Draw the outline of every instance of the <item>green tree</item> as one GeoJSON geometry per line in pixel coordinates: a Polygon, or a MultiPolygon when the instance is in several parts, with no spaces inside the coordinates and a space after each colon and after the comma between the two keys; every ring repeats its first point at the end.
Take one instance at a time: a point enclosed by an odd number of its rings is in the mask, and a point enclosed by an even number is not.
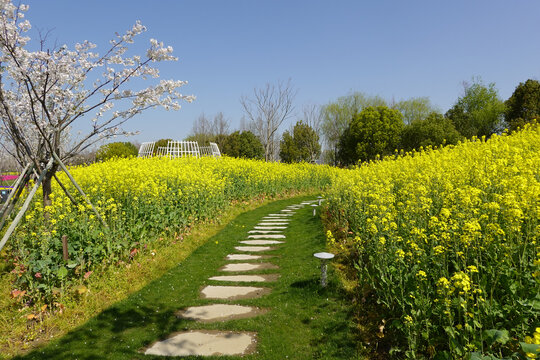
{"type": "Polygon", "coordinates": [[[96,161],[105,161],[114,157],[124,158],[125,157],[138,156],[138,151],[137,147],[133,144],[129,142],[114,142],[108,144],[102,145],[98,150],[96,154],[96,161]]]}
{"type": "Polygon", "coordinates": [[[423,120],[427,118],[430,114],[437,111],[436,107],[432,105],[430,99],[427,97],[418,97],[416,98],[411,98],[407,100],[402,100],[393,106],[393,108],[398,110],[402,113],[403,121],[407,126],[415,121],[423,120]]]}
{"type": "Polygon", "coordinates": [[[280,157],[283,162],[291,163],[296,162],[314,162],[321,155],[321,147],[319,143],[319,137],[312,127],[298,120],[292,131],[292,135],[288,130],[284,132],[280,145],[280,157]]]}
{"type": "Polygon", "coordinates": [[[510,98],[505,102],[506,108],[505,119],[510,130],[515,130],[534,119],[540,120],[540,81],[528,79],[525,83],[520,83],[516,88],[510,98]]]}
{"type": "Polygon", "coordinates": [[[236,131],[223,138],[223,145],[220,151],[227,156],[254,159],[264,159],[265,154],[263,145],[257,136],[250,131],[236,131]]]}
{"type": "Polygon", "coordinates": [[[465,90],[463,96],[459,98],[452,108],[448,110],[445,116],[453,122],[456,129],[464,136],[468,138],[475,136],[479,137],[484,136],[488,137],[492,134],[501,131],[503,127],[503,117],[505,110],[505,106],[503,102],[499,97],[494,83],[485,86],[480,79],[474,79],[472,85],[468,84],[464,84],[465,90]]]}
{"type": "Polygon", "coordinates": [[[410,125],[405,126],[401,138],[401,147],[407,151],[420,148],[422,146],[437,146],[445,144],[456,144],[460,141],[462,137],[449,119],[438,113],[433,112],[426,117],[426,119],[412,122],[410,125]]]}
{"type": "Polygon", "coordinates": [[[340,138],[338,155],[338,159],[342,165],[351,165],[359,161],[366,161],[375,159],[379,156],[384,156],[393,153],[399,145],[403,126],[402,114],[397,110],[389,108],[385,106],[378,106],[376,107],[367,107],[354,117],[350,125],[340,138]]]}
{"type": "Polygon", "coordinates": [[[386,106],[385,100],[377,96],[370,96],[356,92],[349,95],[338,98],[336,101],[328,104],[322,108],[322,124],[321,128],[327,147],[330,151],[328,153],[332,163],[337,166],[338,145],[341,137],[350,124],[354,116],[368,106],[386,106]]]}

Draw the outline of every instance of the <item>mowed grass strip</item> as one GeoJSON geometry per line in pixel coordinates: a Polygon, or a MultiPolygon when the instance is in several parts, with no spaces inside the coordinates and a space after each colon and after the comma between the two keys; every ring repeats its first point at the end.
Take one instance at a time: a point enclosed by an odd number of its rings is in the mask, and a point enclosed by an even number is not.
{"type": "MultiPolygon", "coordinates": [[[[16,359],[163,359],[163,357],[143,355],[142,350],[156,341],[164,339],[175,333],[188,330],[202,330],[250,331],[258,333],[257,351],[241,359],[350,359],[359,357],[354,339],[353,306],[343,295],[334,274],[330,270],[328,287],[323,289],[319,286],[320,276],[319,262],[312,254],[325,249],[325,240],[320,220],[312,215],[312,208],[307,206],[297,211],[285,232],[287,242],[279,246],[278,250],[263,253],[274,257],[259,260],[254,262],[269,262],[279,266],[279,270],[271,269],[262,270],[255,273],[277,273],[281,275],[278,281],[253,285],[272,288],[272,293],[261,298],[231,301],[200,299],[200,289],[207,285],[247,285],[243,283],[220,282],[208,280],[211,276],[224,275],[217,270],[231,261],[225,259],[228,254],[238,253],[234,249],[263,216],[313,197],[301,197],[277,201],[240,215],[180,264],[142,289],[107,309],[75,330],[43,347],[16,359]],[[175,314],[178,310],[192,306],[213,304],[224,303],[254,306],[270,310],[263,315],[252,318],[213,323],[204,323],[178,318],[175,314]]],[[[216,356],[209,359],[233,358],[216,356]]]]}

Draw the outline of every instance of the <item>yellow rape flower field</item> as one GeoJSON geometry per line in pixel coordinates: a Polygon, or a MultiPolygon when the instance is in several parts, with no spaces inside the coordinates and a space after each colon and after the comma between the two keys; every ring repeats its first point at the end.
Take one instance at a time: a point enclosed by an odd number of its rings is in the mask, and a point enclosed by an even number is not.
{"type": "MultiPolygon", "coordinates": [[[[317,166],[306,164],[289,165],[231,158],[185,158],[171,159],[164,157],[145,159],[140,158],[120,159],[72,168],[70,172],[87,194],[108,227],[103,226],[89,205],[81,198],[76,199],[78,204],[74,206],[55,181],[52,196],[53,205],[44,209],[40,193],[36,198],[7,250],[13,260],[12,272],[16,274],[15,296],[25,300],[53,303],[64,288],[77,279],[81,280],[97,267],[112,265],[130,259],[141,251],[152,252],[151,242],[160,237],[176,238],[184,231],[197,222],[215,218],[225,209],[239,201],[310,191],[319,191],[330,184],[333,169],[327,166],[317,166]],[[68,238],[70,260],[66,265],[62,258],[62,235],[68,238]],[[44,220],[43,211],[49,215],[48,223],[44,220]]],[[[71,186],[67,191],[73,195],[78,194],[64,173],[58,173],[62,183],[71,186]]]]}
{"type": "Polygon", "coordinates": [[[476,139],[454,146],[435,150],[431,149],[361,166],[355,169],[341,171],[326,194],[325,217],[329,245],[340,254],[343,263],[356,274],[360,296],[381,310],[380,323],[392,334],[390,354],[400,357],[454,359],[463,358],[484,359],[481,354],[489,354],[489,359],[535,357],[539,346],[533,340],[540,324],[540,247],[538,242],[540,231],[540,128],[535,126],[512,135],[493,136],[487,141],[476,139]]]}
{"type": "MultiPolygon", "coordinates": [[[[329,249],[337,254],[336,260],[356,285],[352,288],[360,308],[375,310],[377,343],[386,351],[385,356],[414,359],[469,359],[539,358],[540,308],[540,127],[532,126],[512,135],[494,135],[489,140],[475,139],[453,146],[404,154],[349,169],[307,164],[285,164],[227,158],[182,158],[120,159],[74,168],[70,170],[108,225],[104,227],[81,198],[75,206],[59,187],[53,188],[53,205],[44,209],[40,199],[34,202],[6,250],[12,260],[10,270],[16,279],[12,296],[21,300],[52,304],[66,287],[83,283],[93,271],[131,259],[139,252],[153,252],[152,242],[160,236],[173,239],[195,223],[217,217],[221,211],[241,201],[309,191],[323,191],[325,199],[322,212],[329,249]],[[62,261],[62,238],[65,234],[69,240],[70,261],[62,261]],[[43,216],[43,211],[49,214],[48,223],[43,216]]],[[[64,173],[58,173],[63,183],[70,184],[64,173]]],[[[68,192],[77,194],[71,186],[68,192]]]]}

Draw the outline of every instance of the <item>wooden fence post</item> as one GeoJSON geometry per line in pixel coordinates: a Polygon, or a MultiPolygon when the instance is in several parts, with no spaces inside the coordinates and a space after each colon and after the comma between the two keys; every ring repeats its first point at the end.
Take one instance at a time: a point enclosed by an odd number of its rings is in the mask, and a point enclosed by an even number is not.
{"type": "Polygon", "coordinates": [[[68,244],[67,239],[67,235],[63,235],[62,238],[63,257],[64,262],[69,260],[68,244]]]}

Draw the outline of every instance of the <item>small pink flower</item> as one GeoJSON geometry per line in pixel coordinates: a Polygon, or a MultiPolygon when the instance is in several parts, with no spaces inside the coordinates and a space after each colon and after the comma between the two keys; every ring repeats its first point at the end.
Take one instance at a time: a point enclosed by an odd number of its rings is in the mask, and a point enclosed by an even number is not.
{"type": "Polygon", "coordinates": [[[85,273],[84,278],[84,279],[88,279],[93,272],[94,271],[89,271],[85,273]]]}
{"type": "Polygon", "coordinates": [[[42,274],[38,272],[38,273],[35,274],[35,278],[42,278],[42,274]]]}

